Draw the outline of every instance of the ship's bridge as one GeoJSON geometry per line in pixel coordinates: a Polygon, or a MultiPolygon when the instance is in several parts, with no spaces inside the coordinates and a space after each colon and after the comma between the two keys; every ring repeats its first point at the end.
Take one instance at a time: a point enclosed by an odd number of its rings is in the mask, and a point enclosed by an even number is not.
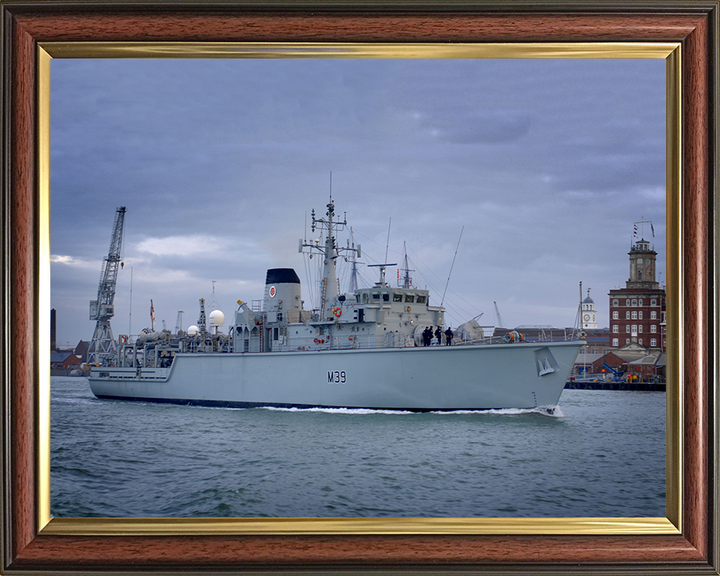
{"type": "Polygon", "coordinates": [[[376,287],[360,289],[355,291],[356,302],[359,304],[386,303],[399,303],[423,305],[428,305],[428,299],[429,291],[425,290],[394,288],[387,286],[376,286],[376,287]]]}

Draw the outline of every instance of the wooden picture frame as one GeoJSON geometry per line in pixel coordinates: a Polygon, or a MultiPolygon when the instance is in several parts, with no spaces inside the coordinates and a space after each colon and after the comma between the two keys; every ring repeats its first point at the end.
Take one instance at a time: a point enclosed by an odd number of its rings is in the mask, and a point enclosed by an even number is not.
{"type": "Polygon", "coordinates": [[[718,536],[717,227],[717,130],[718,2],[595,3],[501,4],[466,2],[445,4],[423,3],[161,2],[3,1],[2,8],[2,239],[3,495],[2,570],[14,573],[142,571],[293,572],[479,571],[488,572],[633,572],[718,574],[720,547],[718,536]],[[47,352],[40,346],[47,330],[42,304],[48,295],[47,219],[49,195],[39,174],[47,168],[47,131],[41,121],[49,101],[42,79],[50,62],[44,44],[69,55],[84,43],[139,42],[150,43],[296,42],[349,43],[614,43],[678,43],[670,64],[679,70],[678,108],[677,147],[669,146],[668,180],[682,189],[678,206],[668,207],[668,218],[675,220],[681,254],[672,254],[682,272],[676,289],[677,370],[680,398],[671,406],[682,423],[682,435],[668,447],[680,457],[678,477],[669,479],[679,495],[676,503],[669,494],[669,529],[634,532],[628,522],[623,530],[573,533],[561,529],[562,519],[541,530],[523,530],[522,523],[495,523],[493,529],[473,533],[445,518],[433,529],[356,530],[269,528],[242,531],[216,522],[207,530],[193,519],[166,524],[109,521],[99,527],[48,522],[48,490],[42,478],[46,415],[39,400],[47,391],[47,352]],[[681,172],[674,169],[673,157],[682,157],[681,172]]]}

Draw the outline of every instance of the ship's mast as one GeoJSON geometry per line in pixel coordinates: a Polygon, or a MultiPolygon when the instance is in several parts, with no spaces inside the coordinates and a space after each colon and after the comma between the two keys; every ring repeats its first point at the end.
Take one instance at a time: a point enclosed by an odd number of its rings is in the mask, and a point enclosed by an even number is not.
{"type": "Polygon", "coordinates": [[[408,257],[407,254],[406,244],[404,241],[404,267],[403,271],[404,271],[402,287],[405,288],[412,288],[412,280],[410,276],[410,272],[414,270],[409,269],[408,257]]]}
{"type": "MultiPolygon", "coordinates": [[[[350,285],[350,291],[353,292],[358,289],[358,284],[357,277],[358,279],[357,268],[357,255],[353,250],[352,255],[352,267],[350,285]]],[[[350,227],[351,241],[351,248],[354,250],[355,247],[354,238],[352,227],[350,227]]]]}
{"type": "Polygon", "coordinates": [[[110,320],[114,315],[114,298],[116,289],[118,270],[120,266],[123,229],[126,206],[116,208],[115,217],[108,255],[103,262],[98,291],[97,300],[90,301],[90,320],[97,321],[91,342],[88,351],[88,362],[103,365],[109,365],[117,354],[117,343],[113,337],[110,320]]]}
{"type": "Polygon", "coordinates": [[[322,319],[327,320],[333,319],[332,309],[337,300],[338,292],[336,265],[339,252],[343,251],[348,252],[361,256],[361,248],[359,244],[355,247],[338,248],[335,234],[348,225],[344,214],[342,220],[336,219],[334,202],[331,195],[330,200],[326,207],[327,211],[325,218],[317,218],[313,208],[311,215],[312,221],[311,229],[313,233],[318,228],[326,232],[324,245],[308,242],[301,240],[299,244],[299,252],[306,252],[312,255],[313,251],[319,252],[323,258],[323,272],[321,284],[321,294],[320,311],[322,319]]]}

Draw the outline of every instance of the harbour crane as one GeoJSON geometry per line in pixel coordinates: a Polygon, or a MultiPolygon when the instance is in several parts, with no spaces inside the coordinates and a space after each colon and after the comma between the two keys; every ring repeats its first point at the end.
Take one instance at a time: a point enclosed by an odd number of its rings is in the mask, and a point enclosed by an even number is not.
{"type": "Polygon", "coordinates": [[[114,315],[114,299],[116,288],[118,271],[121,266],[121,254],[122,240],[126,207],[122,206],[117,208],[115,216],[109,251],[103,262],[102,266],[97,299],[90,301],[90,320],[97,321],[88,352],[88,363],[100,365],[111,365],[117,355],[117,343],[113,337],[110,320],[114,315]]]}
{"type": "Polygon", "coordinates": [[[182,316],[184,312],[183,310],[179,311],[178,312],[175,328],[175,334],[179,334],[182,329],[182,316]]]}

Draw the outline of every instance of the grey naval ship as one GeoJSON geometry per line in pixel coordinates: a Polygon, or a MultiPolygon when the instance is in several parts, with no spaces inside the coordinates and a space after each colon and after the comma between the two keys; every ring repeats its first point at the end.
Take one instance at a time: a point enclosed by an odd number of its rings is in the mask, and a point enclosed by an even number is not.
{"type": "Polygon", "coordinates": [[[299,240],[299,251],[322,258],[323,268],[319,309],[304,311],[300,280],[292,268],[268,269],[262,306],[239,301],[226,335],[218,330],[225,320],[219,309],[209,314],[210,328],[206,327],[203,300],[198,325],[179,333],[145,331],[132,342],[121,335],[112,356],[90,370],[89,384],[97,398],[133,400],[226,407],[325,407],[433,411],[554,408],[558,402],[580,348],[585,344],[582,339],[554,342],[525,342],[517,332],[510,331],[501,339],[483,338],[482,330],[474,320],[458,327],[449,346],[444,336],[427,345],[427,327],[444,327],[444,307],[431,305],[429,292],[406,283],[396,288],[385,281],[385,265],[380,265],[380,280],[373,286],[341,294],[336,275],[337,258],[360,254],[360,246],[338,246],[336,233],[348,224],[336,216],[332,197],[324,217],[312,216],[312,230],[321,229],[324,238],[314,241],[299,240]]]}

